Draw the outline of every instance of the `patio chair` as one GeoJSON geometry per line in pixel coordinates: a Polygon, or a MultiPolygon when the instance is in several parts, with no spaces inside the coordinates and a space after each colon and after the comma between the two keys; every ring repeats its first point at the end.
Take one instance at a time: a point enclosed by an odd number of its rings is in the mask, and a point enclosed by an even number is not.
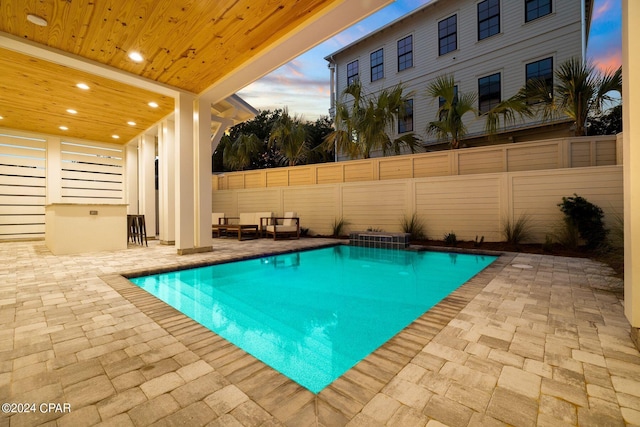
{"type": "Polygon", "coordinates": [[[257,237],[261,237],[265,227],[272,222],[273,212],[254,212],[250,213],[240,213],[237,224],[226,223],[225,228],[227,232],[237,232],[238,240],[242,240],[242,235],[253,234],[257,237]]]}
{"type": "Polygon", "coordinates": [[[300,236],[300,221],[295,212],[286,212],[284,217],[277,217],[273,218],[273,224],[266,226],[265,230],[267,237],[272,235],[275,241],[276,239],[284,237],[289,237],[298,239],[300,236]]]}
{"type": "Polygon", "coordinates": [[[220,237],[222,233],[226,233],[226,228],[228,221],[224,213],[217,213],[213,212],[212,215],[212,237],[220,237]]]}

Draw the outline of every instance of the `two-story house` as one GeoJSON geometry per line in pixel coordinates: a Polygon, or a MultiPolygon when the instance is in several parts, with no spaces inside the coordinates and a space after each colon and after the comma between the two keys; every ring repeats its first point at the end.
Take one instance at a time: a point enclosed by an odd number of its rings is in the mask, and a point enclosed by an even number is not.
{"type": "MultiPolygon", "coordinates": [[[[467,114],[464,118],[468,133],[463,145],[471,146],[489,143],[484,127],[483,113],[501,101],[517,93],[529,78],[545,78],[552,84],[556,67],[572,57],[585,58],[586,48],[593,0],[433,0],[427,4],[331,54],[326,57],[331,71],[331,116],[335,111],[336,102],[350,102],[342,94],[347,85],[355,79],[359,79],[366,93],[372,94],[400,83],[411,96],[411,116],[397,124],[393,136],[406,132],[414,132],[423,142],[427,149],[445,148],[444,144],[426,131],[429,122],[436,119],[438,101],[426,95],[426,88],[436,77],[447,74],[453,76],[458,91],[464,93],[472,92],[477,94],[477,108],[481,115],[467,114]]],[[[565,119],[542,123],[540,118],[534,117],[503,126],[491,143],[529,141],[543,138],[572,136],[570,122],[565,119]]]]}

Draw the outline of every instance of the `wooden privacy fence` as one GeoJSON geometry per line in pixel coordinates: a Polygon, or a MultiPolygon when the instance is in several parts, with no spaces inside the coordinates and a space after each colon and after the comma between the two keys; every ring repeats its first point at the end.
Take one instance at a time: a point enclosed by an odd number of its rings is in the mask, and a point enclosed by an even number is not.
{"type": "Polygon", "coordinates": [[[400,179],[395,180],[303,185],[281,187],[213,191],[213,210],[234,216],[242,212],[272,211],[280,214],[287,211],[296,211],[301,219],[301,227],[308,228],[312,234],[330,235],[333,221],[341,218],[347,221],[346,231],[356,231],[374,228],[390,232],[402,231],[401,220],[416,213],[425,225],[428,238],[442,239],[445,234],[453,231],[460,240],[472,240],[483,235],[486,241],[504,241],[502,231],[506,220],[512,221],[524,213],[531,217],[532,242],[542,243],[561,224],[562,214],[557,206],[564,196],[570,196],[576,193],[605,210],[605,220],[610,227],[614,224],[616,215],[621,216],[623,211],[623,182],[622,165],[573,168],[400,179]]]}
{"type": "Polygon", "coordinates": [[[571,168],[593,166],[622,165],[622,134],[606,136],[567,138],[473,148],[341,162],[227,173],[214,175],[212,179],[213,190],[231,190],[356,182],[475,174],[499,172],[509,172],[571,168]]]}

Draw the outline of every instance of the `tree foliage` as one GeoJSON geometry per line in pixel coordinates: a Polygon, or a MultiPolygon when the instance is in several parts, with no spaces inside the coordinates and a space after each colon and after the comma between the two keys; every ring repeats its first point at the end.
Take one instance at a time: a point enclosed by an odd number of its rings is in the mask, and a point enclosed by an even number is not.
{"type": "Polygon", "coordinates": [[[436,116],[436,120],[430,122],[427,127],[427,132],[443,140],[448,140],[451,148],[455,149],[459,148],[461,139],[467,134],[467,128],[462,117],[468,113],[477,113],[475,106],[477,97],[475,93],[458,94],[453,76],[451,75],[444,75],[438,77],[427,86],[427,95],[440,102],[436,116]]]}
{"type": "Polygon", "coordinates": [[[222,138],[213,155],[213,171],[217,172],[244,169],[242,170],[276,167],[291,163],[296,164],[324,162],[333,159],[331,155],[319,146],[323,143],[324,137],[333,130],[330,119],[326,116],[321,117],[314,122],[307,122],[298,117],[290,117],[286,109],[278,109],[273,111],[269,110],[260,111],[258,115],[252,119],[239,124],[229,129],[228,135],[222,138]],[[287,142],[282,139],[286,132],[285,127],[295,124],[296,132],[305,134],[305,156],[299,151],[297,156],[293,147],[286,148],[287,142]],[[249,152],[237,151],[238,145],[246,143],[252,134],[259,142],[248,144],[253,151],[249,152]],[[233,159],[233,155],[240,153],[245,157],[241,159],[233,159]],[[272,137],[273,131],[280,132],[280,136],[272,137]],[[243,142],[233,145],[243,135],[243,142]],[[225,162],[224,153],[228,146],[232,146],[227,150],[227,157],[225,162]]]}
{"type": "Polygon", "coordinates": [[[440,103],[436,116],[436,120],[430,122],[427,127],[427,133],[434,135],[439,139],[448,141],[451,148],[456,149],[460,147],[461,141],[467,133],[467,127],[464,121],[463,116],[475,115],[474,119],[479,116],[484,116],[485,123],[484,128],[490,137],[499,131],[501,124],[507,126],[526,116],[531,116],[532,112],[526,100],[521,94],[517,94],[499,103],[482,115],[475,106],[477,99],[477,94],[472,92],[468,93],[458,93],[453,75],[444,75],[438,77],[428,85],[426,91],[427,95],[440,103]]]}
{"type": "Polygon", "coordinates": [[[552,88],[542,79],[534,79],[527,82],[521,93],[542,117],[546,121],[553,120],[564,115],[572,119],[575,125],[575,136],[586,136],[586,124],[590,115],[597,115],[601,114],[606,103],[615,101],[610,92],[622,92],[622,82],[621,67],[612,72],[601,72],[592,64],[582,61],[578,58],[572,58],[561,64],[555,72],[554,84],[552,88]]]}
{"type": "Polygon", "coordinates": [[[398,121],[406,118],[409,96],[404,94],[404,89],[400,84],[388,89],[384,89],[376,94],[366,94],[363,90],[361,83],[357,81],[345,88],[343,98],[351,97],[348,102],[339,102],[336,108],[336,130],[327,135],[324,146],[326,150],[336,149],[352,158],[370,158],[372,152],[379,150],[385,155],[389,153],[400,154],[405,147],[413,153],[420,147],[419,142],[413,132],[405,133],[393,139],[388,135],[394,134],[394,127],[398,121]]]}
{"type": "Polygon", "coordinates": [[[623,131],[622,116],[622,105],[620,104],[613,107],[606,112],[600,115],[589,117],[587,124],[587,135],[615,135],[623,131]]]}
{"type": "Polygon", "coordinates": [[[268,139],[269,147],[275,147],[278,152],[282,157],[283,161],[288,163],[290,167],[306,161],[310,149],[308,140],[307,127],[300,116],[291,117],[288,113],[287,109],[285,109],[273,126],[268,139]]]}

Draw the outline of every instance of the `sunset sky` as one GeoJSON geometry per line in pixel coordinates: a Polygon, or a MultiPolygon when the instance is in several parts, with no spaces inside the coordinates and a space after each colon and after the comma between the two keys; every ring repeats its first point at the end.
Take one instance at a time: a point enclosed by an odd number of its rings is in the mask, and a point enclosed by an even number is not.
{"type": "MultiPolygon", "coordinates": [[[[237,94],[258,110],[270,110],[287,107],[290,114],[298,114],[312,121],[323,115],[328,115],[329,103],[329,71],[324,57],[373,31],[429,2],[429,0],[398,0],[385,8],[321,44],[250,85],[237,94]]],[[[596,0],[592,17],[587,57],[602,70],[615,69],[621,65],[621,27],[622,11],[621,0],[596,0]]]]}

